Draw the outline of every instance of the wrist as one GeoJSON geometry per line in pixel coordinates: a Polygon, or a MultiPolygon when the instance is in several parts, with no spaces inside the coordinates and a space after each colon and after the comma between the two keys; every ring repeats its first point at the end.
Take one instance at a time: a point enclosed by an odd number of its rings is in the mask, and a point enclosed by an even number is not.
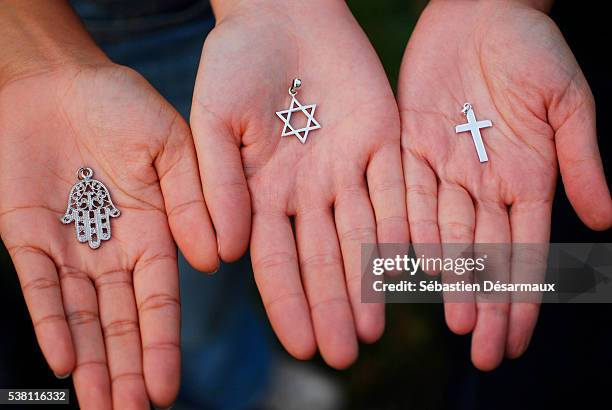
{"type": "Polygon", "coordinates": [[[0,14],[0,86],[15,79],[39,72],[43,72],[63,67],[106,64],[111,62],[91,38],[67,2],[63,0],[46,0],[42,2],[34,0],[3,0],[0,14]]]}
{"type": "MultiPolygon", "coordinates": [[[[493,2],[500,3],[512,3],[521,4],[545,13],[549,13],[551,8],[554,3],[554,0],[480,0],[477,2],[481,3],[485,2],[489,3],[493,2]]],[[[456,3],[456,0],[431,0],[430,4],[434,3],[438,4],[449,3],[456,3]]],[[[468,2],[471,8],[476,5],[472,2],[468,2]]]]}
{"type": "Polygon", "coordinates": [[[299,0],[211,0],[211,4],[217,21],[220,21],[232,13],[245,8],[258,9],[276,10],[284,12],[291,12],[292,15],[300,16],[305,13],[314,8],[324,8],[328,6],[334,6],[337,4],[345,5],[345,0],[311,0],[307,1],[299,0]]]}
{"type": "Polygon", "coordinates": [[[525,5],[526,5],[542,12],[548,14],[553,6],[554,0],[511,0],[525,5]]]}

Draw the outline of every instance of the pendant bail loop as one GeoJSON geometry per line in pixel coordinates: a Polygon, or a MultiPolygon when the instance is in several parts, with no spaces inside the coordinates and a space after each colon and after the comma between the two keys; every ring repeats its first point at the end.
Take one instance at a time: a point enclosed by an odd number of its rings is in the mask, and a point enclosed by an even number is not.
{"type": "Polygon", "coordinates": [[[464,115],[467,115],[467,113],[471,108],[472,110],[472,105],[469,103],[465,103],[461,111],[464,115]]]}
{"type": "Polygon", "coordinates": [[[289,94],[294,97],[297,93],[297,89],[298,89],[301,87],[302,83],[301,79],[297,78],[296,77],[293,81],[291,86],[289,90],[289,94]]]}
{"type": "Polygon", "coordinates": [[[77,177],[79,180],[90,179],[93,175],[93,171],[91,168],[87,167],[81,167],[77,172],[77,177]]]}

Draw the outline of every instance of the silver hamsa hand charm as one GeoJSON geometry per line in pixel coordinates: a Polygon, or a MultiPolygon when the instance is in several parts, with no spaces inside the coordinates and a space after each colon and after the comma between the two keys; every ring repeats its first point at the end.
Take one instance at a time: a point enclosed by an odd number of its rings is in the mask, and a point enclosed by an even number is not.
{"type": "Polygon", "coordinates": [[[77,173],[79,181],[72,188],[69,195],[67,209],[65,215],[60,219],[62,223],[67,224],[74,222],[77,240],[82,243],[88,242],[90,248],[95,249],[99,248],[102,241],[109,240],[111,236],[110,218],[120,216],[120,211],[116,208],[111,199],[110,194],[106,186],[99,181],[92,178],[94,171],[90,168],[80,168],[77,173]]]}

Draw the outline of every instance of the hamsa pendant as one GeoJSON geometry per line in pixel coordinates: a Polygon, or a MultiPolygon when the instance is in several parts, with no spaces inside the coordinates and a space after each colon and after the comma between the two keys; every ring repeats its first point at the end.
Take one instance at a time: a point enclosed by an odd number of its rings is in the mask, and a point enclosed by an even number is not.
{"type": "Polygon", "coordinates": [[[67,224],[74,222],[77,240],[82,243],[88,242],[90,248],[95,249],[99,248],[102,242],[111,238],[111,234],[110,217],[114,218],[120,216],[120,212],[113,203],[109,192],[106,186],[98,180],[92,179],[93,171],[91,168],[80,168],[77,173],[79,181],[72,188],[69,195],[67,209],[65,215],[60,219],[62,223],[67,224]]]}

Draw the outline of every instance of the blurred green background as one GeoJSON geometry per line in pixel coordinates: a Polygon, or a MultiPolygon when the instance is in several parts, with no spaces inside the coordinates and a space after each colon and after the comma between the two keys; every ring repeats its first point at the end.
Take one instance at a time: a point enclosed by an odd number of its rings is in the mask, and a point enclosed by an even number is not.
{"type": "Polygon", "coordinates": [[[365,31],[376,50],[384,66],[390,81],[395,90],[401,61],[406,44],[420,14],[427,1],[423,0],[348,0],[347,2],[353,13],[365,31]]]}

